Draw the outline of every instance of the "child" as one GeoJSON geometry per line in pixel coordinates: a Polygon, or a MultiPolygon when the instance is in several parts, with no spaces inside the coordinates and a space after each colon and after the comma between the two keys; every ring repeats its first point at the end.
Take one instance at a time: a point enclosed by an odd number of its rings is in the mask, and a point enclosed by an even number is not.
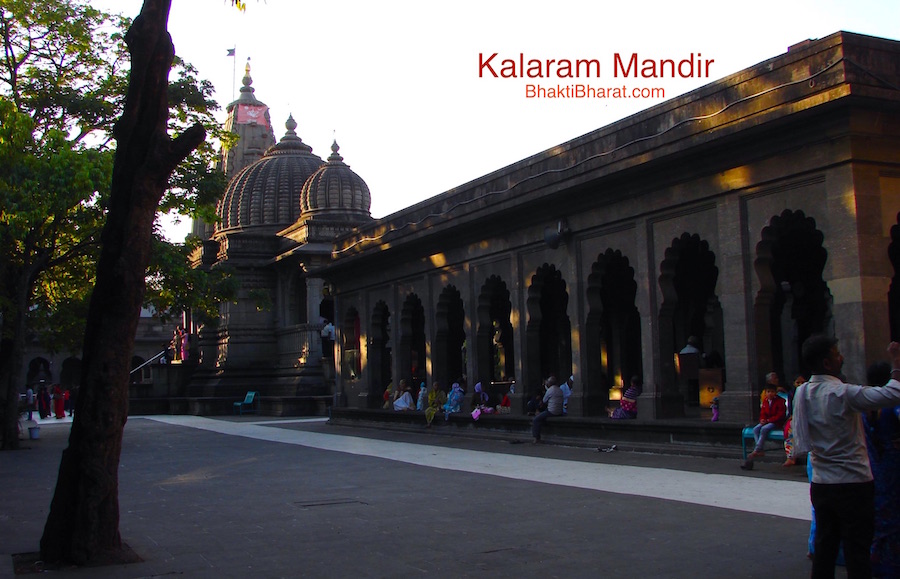
{"type": "Polygon", "coordinates": [[[508,393],[505,393],[501,401],[500,405],[497,406],[497,413],[502,414],[509,414],[511,406],[511,400],[508,393]]]}
{"type": "Polygon", "coordinates": [[[383,394],[383,400],[384,402],[382,408],[387,410],[392,408],[392,404],[394,399],[394,395],[393,386],[392,382],[389,382],[383,394]]]}
{"type": "Polygon", "coordinates": [[[776,428],[782,428],[786,419],[786,405],[785,400],[777,395],[777,387],[773,384],[767,384],[765,390],[765,398],[761,406],[759,423],[754,428],[754,438],[756,443],[754,451],[748,456],[748,460],[752,460],[756,458],[764,456],[763,446],[770,431],[776,428]]]}

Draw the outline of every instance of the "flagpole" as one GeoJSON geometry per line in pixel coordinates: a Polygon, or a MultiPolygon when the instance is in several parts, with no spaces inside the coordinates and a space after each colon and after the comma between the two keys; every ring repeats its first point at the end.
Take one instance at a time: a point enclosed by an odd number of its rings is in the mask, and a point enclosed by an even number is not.
{"type": "Polygon", "coordinates": [[[236,44],[233,48],[228,50],[229,54],[227,55],[233,58],[233,70],[232,93],[232,103],[235,99],[236,81],[236,44]]]}

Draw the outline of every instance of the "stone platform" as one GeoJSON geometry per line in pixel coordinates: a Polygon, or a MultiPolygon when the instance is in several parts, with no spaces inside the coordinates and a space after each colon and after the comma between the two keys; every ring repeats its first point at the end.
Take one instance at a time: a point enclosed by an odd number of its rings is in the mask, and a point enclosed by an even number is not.
{"type": "MultiPolygon", "coordinates": [[[[704,421],[698,418],[655,420],[614,420],[606,418],[566,416],[547,420],[542,431],[543,442],[570,446],[606,448],[615,445],[619,450],[741,459],[741,430],[745,425],[741,423],[704,421]]],[[[483,415],[476,421],[467,413],[453,413],[445,421],[443,415],[436,416],[429,431],[434,433],[477,438],[496,438],[514,441],[531,442],[531,417],[522,415],[483,415]]],[[[424,412],[417,411],[365,410],[349,408],[331,408],[329,424],[397,431],[421,431],[426,429],[424,412]]],[[[769,443],[771,460],[784,460],[783,452],[777,452],[775,443],[769,443]]]]}

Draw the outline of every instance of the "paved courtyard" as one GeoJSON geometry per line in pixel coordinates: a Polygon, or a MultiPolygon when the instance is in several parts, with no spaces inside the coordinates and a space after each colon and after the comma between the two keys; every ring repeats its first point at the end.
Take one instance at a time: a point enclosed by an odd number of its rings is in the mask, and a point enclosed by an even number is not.
{"type": "MultiPolygon", "coordinates": [[[[56,571],[55,575],[112,578],[176,576],[189,577],[536,577],[805,577],[810,572],[805,547],[809,524],[808,488],[803,468],[783,469],[776,462],[759,464],[753,472],[742,472],[734,460],[617,452],[440,435],[390,432],[331,426],[320,419],[213,418],[164,416],[131,418],[126,427],[120,474],[121,534],[144,561],[133,565],[56,571]]],[[[43,422],[39,440],[24,441],[25,450],[0,455],[0,578],[13,577],[12,554],[37,551],[69,425],[67,421],[43,422]]]]}

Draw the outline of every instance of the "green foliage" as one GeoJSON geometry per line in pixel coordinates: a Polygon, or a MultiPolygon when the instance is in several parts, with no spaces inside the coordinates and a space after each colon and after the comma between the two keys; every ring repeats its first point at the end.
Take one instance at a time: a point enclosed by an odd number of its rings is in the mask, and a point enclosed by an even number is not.
{"type": "MultiPolygon", "coordinates": [[[[41,336],[45,346],[52,351],[77,349],[83,330],[83,320],[94,279],[94,272],[111,180],[114,147],[113,126],[121,114],[129,80],[130,58],[123,37],[132,20],[97,10],[86,0],[0,0],[0,41],[5,55],[0,61],[0,312],[4,335],[16,330],[11,318],[24,314],[14,296],[24,287],[29,331],[41,336]]],[[[199,78],[196,68],[176,57],[169,82],[170,134],[177,134],[199,121],[211,138],[175,170],[159,209],[215,221],[215,203],[227,185],[223,174],[215,168],[215,142],[230,142],[214,116],[213,85],[199,78]]],[[[148,274],[147,304],[159,311],[162,317],[175,315],[175,309],[194,308],[211,315],[219,293],[227,297],[229,290],[226,273],[207,274],[189,267],[190,245],[168,244],[158,238],[153,250],[158,254],[148,274]]]]}
{"type": "Polygon", "coordinates": [[[3,45],[5,57],[0,65],[0,89],[16,106],[18,110],[31,116],[34,122],[36,137],[39,141],[52,129],[62,131],[76,143],[97,132],[108,138],[113,124],[121,111],[127,82],[127,58],[122,31],[129,24],[128,20],[103,13],[80,0],[1,0],[0,5],[0,41],[3,45]]]}
{"type": "Polygon", "coordinates": [[[41,143],[35,138],[34,122],[29,116],[19,112],[11,101],[0,97],[0,184],[0,260],[5,274],[0,278],[0,296],[4,312],[12,313],[15,292],[23,284],[30,289],[29,300],[32,319],[39,320],[61,304],[77,301],[88,292],[93,268],[93,257],[103,220],[103,200],[108,193],[113,157],[112,152],[78,148],[56,129],[48,130],[41,143]],[[57,269],[64,263],[66,269],[57,269]]]}
{"type": "Polygon", "coordinates": [[[207,131],[208,139],[183,163],[176,170],[170,179],[169,188],[160,205],[160,212],[176,211],[181,214],[200,217],[211,224],[215,219],[215,203],[221,197],[227,184],[224,174],[216,168],[217,153],[214,144],[230,141],[221,124],[217,122],[213,114],[219,107],[212,97],[214,89],[210,82],[198,79],[196,68],[176,57],[173,67],[176,78],[170,80],[168,95],[170,110],[169,130],[173,134],[177,134],[195,123],[201,123],[207,131]]]}
{"type": "Polygon", "coordinates": [[[182,311],[190,308],[196,322],[214,325],[218,322],[218,305],[220,301],[230,301],[235,299],[237,295],[238,285],[227,268],[215,268],[208,272],[189,266],[189,255],[196,248],[197,240],[181,245],[169,244],[156,232],[153,239],[154,248],[152,253],[147,280],[147,293],[145,301],[153,306],[157,315],[165,322],[177,319],[182,311]]]}

